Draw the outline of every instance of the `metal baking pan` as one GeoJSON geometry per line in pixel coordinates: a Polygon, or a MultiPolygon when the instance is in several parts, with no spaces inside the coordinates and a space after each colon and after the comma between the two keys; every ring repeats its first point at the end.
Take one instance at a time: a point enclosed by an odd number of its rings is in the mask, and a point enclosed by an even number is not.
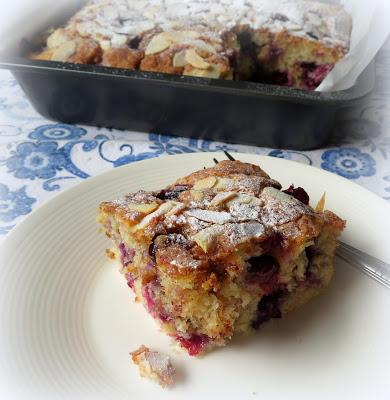
{"type": "Polygon", "coordinates": [[[45,25],[36,29],[34,33],[19,34],[19,39],[0,52],[0,68],[10,69],[37,111],[48,119],[74,124],[83,124],[146,132],[210,139],[221,141],[271,147],[306,150],[323,146],[331,137],[338,117],[345,107],[350,107],[362,102],[374,87],[375,69],[372,62],[361,75],[354,86],[347,90],[323,93],[307,91],[245,81],[229,81],[179,76],[157,73],[108,68],[91,65],[79,65],[46,61],[32,61],[27,56],[36,37],[50,25],[45,25]]]}

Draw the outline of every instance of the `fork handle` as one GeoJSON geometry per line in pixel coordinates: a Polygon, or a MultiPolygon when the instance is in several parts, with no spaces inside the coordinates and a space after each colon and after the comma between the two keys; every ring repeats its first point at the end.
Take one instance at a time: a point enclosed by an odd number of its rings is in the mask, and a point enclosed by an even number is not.
{"type": "Polygon", "coordinates": [[[390,289],[390,264],[389,264],[366,253],[342,242],[339,242],[339,247],[338,247],[336,255],[345,261],[360,269],[364,273],[372,278],[386,287],[390,289]]]}

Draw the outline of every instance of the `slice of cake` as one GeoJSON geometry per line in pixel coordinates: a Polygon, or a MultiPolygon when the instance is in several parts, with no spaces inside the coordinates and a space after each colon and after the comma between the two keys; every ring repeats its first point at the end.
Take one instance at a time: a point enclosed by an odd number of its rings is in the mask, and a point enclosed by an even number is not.
{"type": "Polygon", "coordinates": [[[216,346],[223,346],[237,333],[247,333],[272,318],[278,318],[300,306],[322,291],[331,282],[337,239],[344,227],[345,222],[330,211],[315,210],[308,205],[309,199],[304,189],[291,186],[282,192],[280,183],[270,178],[259,166],[229,160],[221,162],[214,167],[195,172],[160,191],[151,192],[139,191],[116,200],[100,203],[99,221],[104,231],[114,244],[113,252],[121,264],[121,270],[129,286],[135,292],[137,301],[141,302],[166,333],[179,343],[191,355],[197,355],[216,346]]]}
{"type": "Polygon", "coordinates": [[[350,15],[340,6],[304,0],[238,0],[233,2],[222,0],[209,1],[189,0],[182,2],[175,0],[97,0],[89,2],[63,26],[52,31],[48,37],[44,49],[32,55],[34,59],[97,65],[209,78],[247,80],[270,83],[312,90],[316,88],[333,67],[348,51],[352,23],[350,15]]]}

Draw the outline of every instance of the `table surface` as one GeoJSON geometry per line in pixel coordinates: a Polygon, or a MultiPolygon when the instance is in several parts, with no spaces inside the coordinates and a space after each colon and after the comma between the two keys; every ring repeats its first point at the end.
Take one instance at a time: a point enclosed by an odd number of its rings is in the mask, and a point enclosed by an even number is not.
{"type": "MultiPolygon", "coordinates": [[[[229,144],[198,139],[181,138],[100,128],[59,124],[41,117],[31,106],[20,87],[8,71],[0,71],[0,239],[37,207],[69,187],[112,168],[140,160],[167,154],[228,150],[280,157],[315,166],[332,172],[354,181],[390,202],[390,39],[377,55],[376,68],[376,87],[363,106],[349,109],[338,123],[333,141],[325,148],[312,151],[293,151],[229,144]]],[[[299,182],[299,178],[292,177],[292,181],[299,182]]]]}

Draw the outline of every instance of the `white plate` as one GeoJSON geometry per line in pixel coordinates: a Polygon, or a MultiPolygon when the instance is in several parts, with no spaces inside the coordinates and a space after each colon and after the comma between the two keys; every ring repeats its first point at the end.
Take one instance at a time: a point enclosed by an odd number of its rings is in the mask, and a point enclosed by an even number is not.
{"type": "MultiPolygon", "coordinates": [[[[172,352],[169,338],[162,334],[140,305],[133,302],[133,295],[115,266],[105,259],[104,251],[109,242],[97,230],[95,219],[98,202],[140,189],[157,189],[183,175],[212,164],[212,157],[225,158],[222,154],[203,153],[154,159],[116,169],[87,181],[61,194],[37,210],[10,233],[0,248],[0,399],[7,399],[58,399],[198,399],[339,399],[388,399],[390,391],[389,367],[390,359],[390,292],[351,267],[339,261],[334,282],[327,292],[299,311],[285,319],[271,322],[251,337],[234,341],[228,347],[215,351],[201,359],[191,358],[185,354],[172,352]],[[155,384],[139,377],[136,368],[131,364],[128,353],[142,344],[170,353],[184,376],[173,390],[163,390],[155,384]]],[[[343,240],[390,262],[390,207],[381,199],[353,183],[318,169],[276,158],[237,154],[238,159],[259,164],[286,187],[291,183],[302,186],[309,192],[313,203],[319,199],[323,191],[327,191],[327,206],[348,220],[343,240]]]]}

